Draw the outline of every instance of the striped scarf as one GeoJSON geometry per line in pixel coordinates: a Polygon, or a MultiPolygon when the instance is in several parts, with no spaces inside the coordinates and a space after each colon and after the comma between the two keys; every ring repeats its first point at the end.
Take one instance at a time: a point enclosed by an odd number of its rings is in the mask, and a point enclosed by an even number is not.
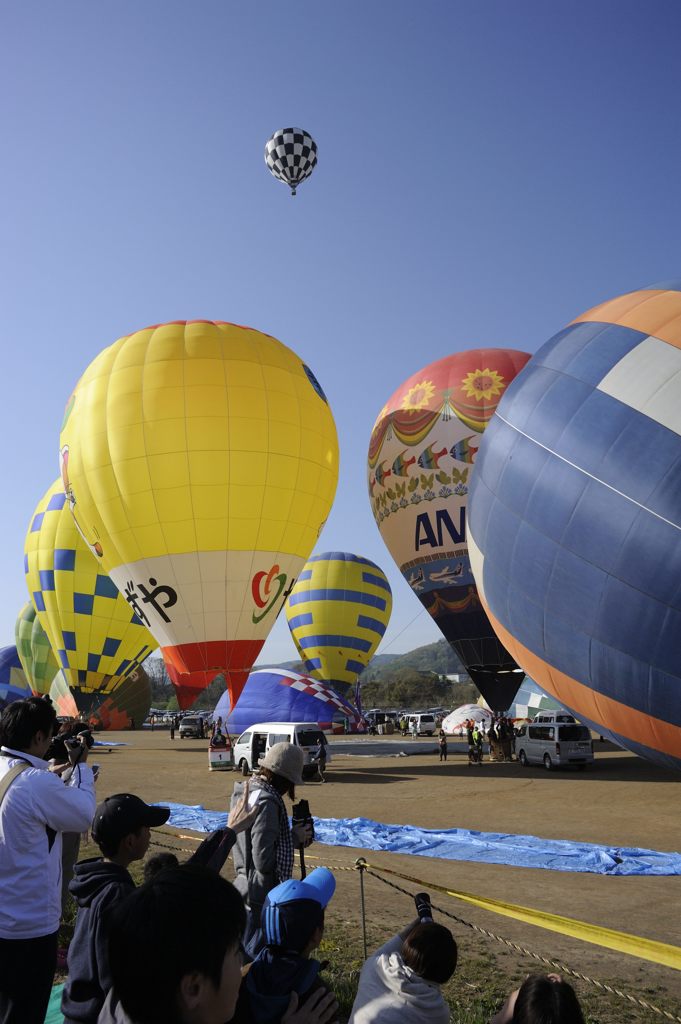
{"type": "Polygon", "coordinates": [[[293,872],[294,850],[287,810],[283,798],[272,785],[263,778],[259,778],[259,785],[266,791],[276,798],[280,806],[280,831],[276,846],[276,864],[275,871],[279,883],[291,879],[293,872]]]}

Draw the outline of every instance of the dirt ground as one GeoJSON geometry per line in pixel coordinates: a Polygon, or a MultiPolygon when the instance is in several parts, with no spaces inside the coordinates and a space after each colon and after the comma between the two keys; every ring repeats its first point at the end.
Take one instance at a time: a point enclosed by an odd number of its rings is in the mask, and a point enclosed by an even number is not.
{"type": "MultiPolygon", "coordinates": [[[[335,753],[329,767],[327,785],[311,782],[299,791],[317,817],[365,817],[388,823],[412,824],[428,828],[463,828],[674,851],[680,848],[681,779],[606,744],[596,743],[596,766],[584,772],[545,772],[542,768],[522,769],[517,763],[469,766],[461,746],[442,764],[433,753],[372,757],[372,738],[361,738],[359,749],[368,756],[335,753]]],[[[357,857],[422,879],[424,888],[434,884],[532,907],[681,946],[680,877],[610,877],[403,856],[315,844],[308,852],[308,864],[351,869],[357,857]]],[[[175,801],[224,811],[236,776],[232,773],[208,773],[206,741],[170,739],[168,731],[105,734],[130,746],[94,751],[91,759],[101,763],[98,798],[120,791],[133,791],[149,802],[175,801]]],[[[583,974],[622,988],[653,1003],[663,1001],[665,1008],[681,1018],[681,973],[484,911],[442,895],[432,901],[454,914],[550,959],[557,959],[583,974]]],[[[412,918],[412,901],[375,878],[366,878],[366,903],[372,938],[393,932],[412,918]]],[[[330,909],[334,924],[359,932],[359,879],[356,870],[338,871],[338,890],[330,909]]],[[[539,969],[537,963],[485,939],[508,959],[508,974],[539,969]]],[[[193,840],[155,834],[155,842],[191,850],[193,840]]],[[[471,932],[461,925],[452,925],[463,957],[471,932]]],[[[396,752],[409,750],[409,739],[389,738],[396,752]]],[[[395,880],[413,893],[418,887],[395,880]]]]}

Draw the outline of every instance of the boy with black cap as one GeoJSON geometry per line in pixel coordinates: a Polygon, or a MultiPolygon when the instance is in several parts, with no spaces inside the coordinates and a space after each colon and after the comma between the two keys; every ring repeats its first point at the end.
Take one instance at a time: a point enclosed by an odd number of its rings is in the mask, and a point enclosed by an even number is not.
{"type": "Polygon", "coordinates": [[[318,867],[302,881],[288,879],[267,893],[263,907],[261,920],[266,946],[248,968],[235,1018],[240,1024],[250,1020],[262,1024],[279,1024],[291,1003],[291,996],[295,992],[298,1005],[302,1005],[312,992],[325,987],[318,977],[322,964],[309,956],[322,940],[324,928],[324,912],[334,893],[336,884],[334,876],[328,868],[318,867]]]}
{"type": "Polygon", "coordinates": [[[125,793],[111,796],[97,806],[92,826],[92,835],[104,857],[82,861],[75,865],[74,877],[69,887],[79,906],[73,938],[68,952],[68,978],[63,991],[61,1008],[66,1024],[95,1024],[111,984],[108,965],[108,933],[106,917],[109,909],[135,889],[135,884],[127,869],[132,862],[144,858],[150,843],[150,829],[166,823],[170,815],[169,808],[149,806],[136,795],[125,793]]]}

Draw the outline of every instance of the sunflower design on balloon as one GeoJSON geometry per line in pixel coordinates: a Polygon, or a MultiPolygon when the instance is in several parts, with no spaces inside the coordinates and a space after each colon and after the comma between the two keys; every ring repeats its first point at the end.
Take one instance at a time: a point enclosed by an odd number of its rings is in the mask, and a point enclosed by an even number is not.
{"type": "Polygon", "coordinates": [[[436,389],[434,384],[431,380],[425,379],[411,386],[402,398],[401,408],[405,411],[419,411],[427,407],[435,394],[436,389]]]}
{"type": "Polygon", "coordinates": [[[462,381],[461,386],[467,397],[473,397],[479,401],[488,400],[500,396],[505,386],[504,377],[496,371],[487,368],[483,369],[477,369],[466,374],[462,381]]]}

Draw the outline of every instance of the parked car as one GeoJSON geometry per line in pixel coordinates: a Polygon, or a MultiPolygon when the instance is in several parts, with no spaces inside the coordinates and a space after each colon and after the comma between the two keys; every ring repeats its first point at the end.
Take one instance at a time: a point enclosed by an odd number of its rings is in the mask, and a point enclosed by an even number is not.
{"type": "MultiPolygon", "coordinates": [[[[301,747],[305,755],[305,763],[302,775],[314,775],[318,771],[312,760],[312,756],[319,742],[320,737],[324,739],[324,734],[317,723],[291,723],[271,722],[255,724],[238,738],[234,745],[234,763],[243,775],[247,775],[258,767],[260,759],[275,743],[287,741],[301,747]]],[[[330,761],[330,753],[327,748],[327,761],[330,761]]]]}
{"type": "Polygon", "coordinates": [[[418,734],[424,734],[430,736],[434,735],[436,728],[436,721],[434,715],[430,713],[417,713],[409,716],[410,723],[416,720],[417,724],[417,730],[418,734]]]}
{"type": "Polygon", "coordinates": [[[545,712],[536,716],[533,722],[522,726],[517,730],[516,739],[517,758],[523,767],[532,764],[543,765],[548,771],[556,767],[575,766],[583,770],[587,764],[594,764],[593,745],[589,728],[578,723],[570,714],[545,712]]]}
{"type": "Polygon", "coordinates": [[[191,738],[201,738],[201,723],[203,720],[204,732],[205,737],[209,730],[208,720],[199,716],[185,716],[180,723],[179,733],[180,739],[191,738]]]}

